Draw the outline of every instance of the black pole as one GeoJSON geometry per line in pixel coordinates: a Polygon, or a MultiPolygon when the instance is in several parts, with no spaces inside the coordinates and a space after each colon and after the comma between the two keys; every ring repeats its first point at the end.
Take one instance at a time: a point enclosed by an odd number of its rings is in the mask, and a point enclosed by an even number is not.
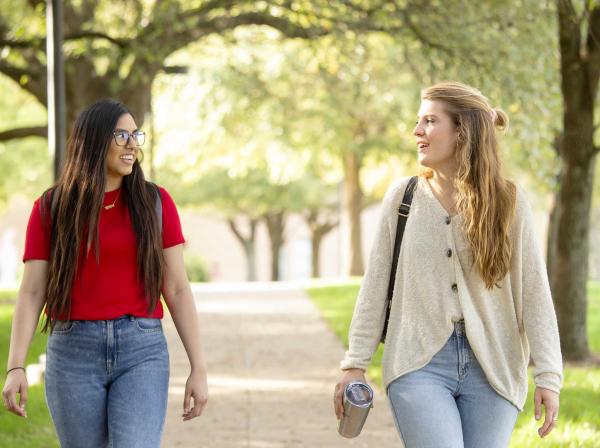
{"type": "Polygon", "coordinates": [[[63,17],[62,4],[60,0],[47,0],[47,13],[46,17],[47,31],[47,59],[48,135],[49,152],[54,153],[54,179],[58,179],[65,160],[66,145],[65,126],[65,97],[64,64],[62,47],[63,39],[63,17]]]}

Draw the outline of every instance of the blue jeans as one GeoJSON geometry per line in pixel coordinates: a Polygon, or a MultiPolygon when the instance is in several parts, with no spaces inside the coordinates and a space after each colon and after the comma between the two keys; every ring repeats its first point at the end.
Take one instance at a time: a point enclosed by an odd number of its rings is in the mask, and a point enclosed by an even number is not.
{"type": "Polygon", "coordinates": [[[508,446],[518,413],[518,409],[494,390],[488,382],[468,343],[463,321],[456,323],[454,332],[445,345],[425,367],[397,378],[388,386],[388,395],[398,431],[406,448],[464,448],[504,448],[508,446]]]}
{"type": "Polygon", "coordinates": [[[169,370],[169,357],[160,319],[125,317],[104,321],[59,321],[48,339],[45,387],[47,404],[62,448],[101,447],[130,448],[144,448],[159,447],[167,405],[169,370]]]}

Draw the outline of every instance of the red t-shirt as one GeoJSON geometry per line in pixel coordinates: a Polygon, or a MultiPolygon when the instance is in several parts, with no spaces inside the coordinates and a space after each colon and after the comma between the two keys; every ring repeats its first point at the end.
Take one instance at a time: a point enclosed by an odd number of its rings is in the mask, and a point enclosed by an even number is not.
{"type": "MultiPolygon", "coordinates": [[[[127,207],[118,195],[121,189],[105,193],[103,205],[111,204],[117,199],[114,208],[107,210],[101,209],[99,221],[99,263],[96,262],[95,249],[90,249],[80,271],[76,276],[72,291],[71,320],[105,320],[112,319],[128,314],[140,317],[147,317],[147,304],[144,294],[144,285],[137,277],[137,250],[135,234],[127,207]]],[[[49,240],[49,223],[42,223],[38,198],[34,204],[28,223],[23,260],[49,260],[50,251],[49,240]]],[[[162,203],[162,230],[163,248],[168,248],[185,242],[178,213],[173,200],[165,189],[160,188],[162,203]]],[[[160,300],[151,317],[163,318],[163,309],[160,300]]]]}

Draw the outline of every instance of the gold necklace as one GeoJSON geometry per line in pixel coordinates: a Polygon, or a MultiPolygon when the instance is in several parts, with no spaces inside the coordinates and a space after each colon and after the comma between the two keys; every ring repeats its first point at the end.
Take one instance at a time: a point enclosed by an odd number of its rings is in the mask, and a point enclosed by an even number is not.
{"type": "Polygon", "coordinates": [[[119,190],[115,198],[115,199],[112,204],[105,205],[104,208],[105,210],[109,210],[113,208],[114,208],[118,198],[119,198],[120,190],[119,190]]]}
{"type": "Polygon", "coordinates": [[[456,202],[454,198],[454,194],[450,195],[450,199],[448,199],[446,194],[444,194],[443,190],[437,191],[437,187],[434,187],[434,183],[430,182],[427,180],[429,184],[434,195],[442,206],[450,215],[454,215],[457,213],[456,206],[456,202]]]}

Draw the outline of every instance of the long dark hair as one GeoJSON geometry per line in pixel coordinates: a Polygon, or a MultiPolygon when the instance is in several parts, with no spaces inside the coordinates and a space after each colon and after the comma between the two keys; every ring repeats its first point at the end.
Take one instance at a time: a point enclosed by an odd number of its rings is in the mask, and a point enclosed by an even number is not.
{"type": "MultiPolygon", "coordinates": [[[[48,280],[45,296],[46,318],[43,329],[52,331],[56,318],[70,317],[73,283],[89,252],[94,246],[97,264],[99,261],[99,246],[98,223],[105,192],[106,176],[106,158],[116,124],[122,115],[131,113],[123,104],[115,100],[105,99],[94,103],[81,112],[76,121],[68,142],[65,166],[58,181],[42,195],[41,204],[42,220],[50,220],[50,252],[48,280]]],[[[163,278],[162,234],[155,208],[157,189],[145,179],[141,166],[136,159],[131,173],[123,178],[121,196],[128,209],[132,222],[137,244],[137,268],[138,278],[143,281],[149,315],[158,304],[163,278]]]]}

